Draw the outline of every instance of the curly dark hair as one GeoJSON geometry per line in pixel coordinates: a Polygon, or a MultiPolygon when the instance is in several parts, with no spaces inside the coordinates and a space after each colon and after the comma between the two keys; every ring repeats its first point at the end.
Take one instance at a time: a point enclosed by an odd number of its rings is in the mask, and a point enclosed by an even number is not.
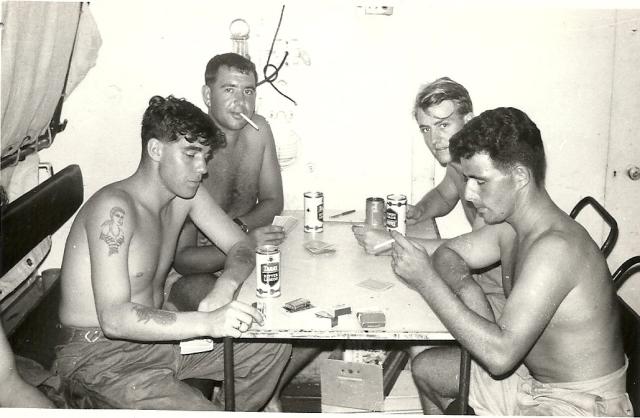
{"type": "Polygon", "coordinates": [[[189,142],[197,142],[203,145],[211,147],[212,152],[226,145],[226,139],[224,134],[204,112],[196,106],[184,99],[175,97],[171,95],[165,98],[156,95],[151,98],[148,107],[143,116],[141,133],[143,150],[150,138],[155,138],[164,142],[171,142],[183,137],[189,142]]]}
{"type": "Polygon", "coordinates": [[[540,132],[535,123],[522,111],[512,107],[502,107],[491,110],[487,110],[471,120],[458,132],[451,138],[449,146],[453,161],[459,161],[463,158],[467,159],[476,154],[483,153],[488,155],[496,167],[502,170],[507,170],[520,163],[532,171],[535,183],[539,186],[545,183],[546,161],[544,148],[540,132]]]}

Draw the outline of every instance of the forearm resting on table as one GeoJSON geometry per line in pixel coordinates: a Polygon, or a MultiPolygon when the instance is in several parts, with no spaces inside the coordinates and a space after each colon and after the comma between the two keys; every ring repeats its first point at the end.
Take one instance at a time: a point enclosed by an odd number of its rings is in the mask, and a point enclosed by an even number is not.
{"type": "Polygon", "coordinates": [[[208,323],[210,319],[207,314],[199,312],[178,312],[159,309],[131,302],[127,302],[102,309],[99,313],[101,328],[106,337],[117,339],[127,339],[135,341],[171,341],[210,335],[212,324],[208,323]]]}
{"type": "Polygon", "coordinates": [[[208,303],[213,306],[218,306],[222,304],[230,302],[234,297],[236,292],[252,271],[255,265],[255,254],[254,247],[250,241],[244,241],[234,245],[230,250],[225,263],[223,272],[217,280],[211,292],[204,298],[203,302],[208,303]]]}
{"type": "Polygon", "coordinates": [[[174,261],[174,267],[177,272],[183,275],[205,273],[213,273],[219,271],[224,267],[227,255],[214,245],[209,245],[200,247],[194,246],[186,247],[179,250],[176,254],[174,261]]]}

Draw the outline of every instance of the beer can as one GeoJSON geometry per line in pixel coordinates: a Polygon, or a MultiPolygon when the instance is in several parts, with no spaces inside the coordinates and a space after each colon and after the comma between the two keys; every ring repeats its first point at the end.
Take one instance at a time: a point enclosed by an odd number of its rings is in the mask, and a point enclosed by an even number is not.
{"type": "Polygon", "coordinates": [[[304,192],[304,232],[323,232],[323,227],[324,197],[322,192],[304,192]]]}
{"type": "Polygon", "coordinates": [[[386,226],[389,231],[394,230],[404,235],[406,232],[406,221],[407,199],[405,195],[399,194],[391,194],[387,196],[386,205],[386,226]]]}
{"type": "Polygon", "coordinates": [[[264,245],[257,247],[256,252],[256,296],[263,298],[272,298],[279,297],[281,293],[280,286],[280,251],[278,247],[274,245],[264,245]]]}
{"type": "Polygon", "coordinates": [[[377,228],[384,228],[386,224],[385,200],[380,197],[370,197],[366,199],[365,224],[377,228]]]}

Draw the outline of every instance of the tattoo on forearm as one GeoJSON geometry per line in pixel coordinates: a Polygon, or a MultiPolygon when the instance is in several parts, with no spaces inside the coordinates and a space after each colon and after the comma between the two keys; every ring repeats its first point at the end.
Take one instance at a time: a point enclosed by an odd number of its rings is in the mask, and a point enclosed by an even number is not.
{"type": "Polygon", "coordinates": [[[135,305],[133,308],[139,320],[137,321],[147,323],[150,321],[163,325],[167,325],[175,323],[177,318],[175,312],[159,310],[148,307],[147,306],[135,305]]]}
{"type": "Polygon", "coordinates": [[[124,232],[123,228],[125,212],[122,208],[115,206],[110,209],[110,219],[102,223],[99,239],[105,241],[109,250],[108,255],[117,254],[120,246],[124,243],[124,232]]]}

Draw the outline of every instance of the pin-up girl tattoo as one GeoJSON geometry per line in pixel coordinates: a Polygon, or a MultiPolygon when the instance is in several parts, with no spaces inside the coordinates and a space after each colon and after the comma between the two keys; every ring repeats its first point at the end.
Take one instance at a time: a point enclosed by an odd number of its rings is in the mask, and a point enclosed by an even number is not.
{"type": "Polygon", "coordinates": [[[102,223],[99,239],[103,240],[108,245],[109,251],[108,255],[117,254],[119,247],[124,243],[124,234],[122,228],[124,220],[125,212],[121,207],[113,207],[110,211],[110,219],[102,223]]]}

